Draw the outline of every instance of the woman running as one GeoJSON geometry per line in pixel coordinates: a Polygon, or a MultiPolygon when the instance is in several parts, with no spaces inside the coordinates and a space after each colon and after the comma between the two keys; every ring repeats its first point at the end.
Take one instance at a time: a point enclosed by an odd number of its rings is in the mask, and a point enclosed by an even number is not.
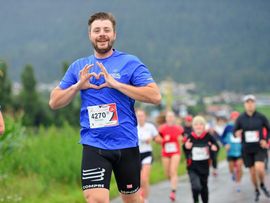
{"type": "Polygon", "coordinates": [[[175,124],[175,114],[172,112],[167,112],[166,115],[166,123],[160,126],[159,129],[160,136],[156,139],[158,143],[162,144],[162,161],[166,177],[170,180],[171,191],[169,197],[172,201],[175,201],[176,197],[176,192],[178,180],[178,173],[177,175],[180,158],[180,146],[179,142],[181,141],[183,132],[183,128],[182,127],[175,124]]]}
{"type": "Polygon", "coordinates": [[[141,161],[141,193],[143,200],[144,198],[144,203],[148,203],[149,191],[150,187],[149,186],[149,182],[151,167],[153,160],[152,150],[151,141],[157,137],[158,136],[158,132],[156,128],[152,123],[146,122],[146,115],[145,111],[139,109],[136,112],[138,123],[137,127],[138,131],[139,142],[139,146],[141,161]]]}

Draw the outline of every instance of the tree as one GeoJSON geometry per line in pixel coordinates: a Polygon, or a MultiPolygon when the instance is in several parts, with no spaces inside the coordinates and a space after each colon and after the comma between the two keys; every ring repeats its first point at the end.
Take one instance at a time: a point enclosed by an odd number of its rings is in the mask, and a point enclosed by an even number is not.
{"type": "Polygon", "coordinates": [[[27,65],[26,65],[21,75],[22,89],[22,90],[19,97],[21,106],[24,112],[23,119],[23,124],[29,126],[38,126],[41,122],[41,118],[42,118],[41,114],[42,110],[41,102],[40,102],[36,88],[36,84],[37,84],[34,73],[33,67],[29,64],[27,65]]]}
{"type": "Polygon", "coordinates": [[[12,85],[10,79],[8,77],[7,71],[8,67],[5,61],[1,60],[0,61],[0,106],[1,104],[3,108],[5,108],[9,106],[11,106],[12,100],[12,85]]]}

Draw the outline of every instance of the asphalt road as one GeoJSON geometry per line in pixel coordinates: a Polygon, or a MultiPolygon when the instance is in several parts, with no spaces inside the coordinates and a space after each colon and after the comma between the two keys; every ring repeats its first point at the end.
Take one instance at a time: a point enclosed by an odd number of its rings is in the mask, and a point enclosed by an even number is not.
{"type": "MultiPolygon", "coordinates": [[[[231,179],[231,175],[230,177],[227,166],[227,162],[225,161],[219,164],[218,175],[217,177],[209,176],[209,203],[254,203],[254,190],[252,186],[251,182],[249,178],[249,174],[247,169],[245,169],[241,184],[241,192],[237,192],[235,184],[231,179]]],[[[169,187],[169,183],[170,182],[167,181],[151,186],[151,191],[149,199],[149,203],[171,203],[168,196],[170,191],[169,187]]],[[[177,197],[175,203],[193,203],[190,185],[189,181],[187,176],[182,176],[179,181],[179,185],[177,191],[177,197]]],[[[270,203],[270,199],[268,199],[261,193],[260,199],[259,203],[270,203]]],[[[265,183],[270,191],[270,171],[268,171],[265,183]]],[[[122,201],[118,198],[110,202],[113,203],[121,203],[122,201]]]]}

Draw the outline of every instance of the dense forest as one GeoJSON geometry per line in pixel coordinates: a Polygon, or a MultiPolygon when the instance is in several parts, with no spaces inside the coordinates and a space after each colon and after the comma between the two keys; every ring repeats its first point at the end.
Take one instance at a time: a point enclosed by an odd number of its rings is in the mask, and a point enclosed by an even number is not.
{"type": "Polygon", "coordinates": [[[231,90],[240,91],[269,91],[270,59],[270,0],[246,0],[228,1],[206,0],[202,1],[182,0],[173,0],[169,1],[159,0],[138,0],[134,1],[116,0],[111,1],[91,0],[67,1],[61,0],[55,1],[51,0],[45,1],[38,0],[20,1],[10,1],[2,1],[0,9],[0,59],[7,63],[9,75],[13,81],[20,81],[20,74],[26,64],[32,64],[37,78],[37,82],[52,82],[60,79],[62,74],[61,65],[64,61],[70,63],[74,60],[92,53],[87,34],[87,22],[89,15],[96,11],[111,11],[116,17],[118,38],[114,48],[137,55],[149,67],[157,81],[171,78],[181,83],[195,81],[200,90],[209,91],[231,90]]]}

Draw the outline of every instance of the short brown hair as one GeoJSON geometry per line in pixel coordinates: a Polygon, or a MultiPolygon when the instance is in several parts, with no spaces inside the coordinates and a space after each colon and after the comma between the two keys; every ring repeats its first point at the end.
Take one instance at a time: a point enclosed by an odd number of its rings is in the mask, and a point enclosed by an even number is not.
{"type": "Polygon", "coordinates": [[[110,20],[113,26],[113,30],[115,31],[116,23],[115,17],[110,13],[102,12],[98,12],[90,16],[89,20],[88,21],[88,26],[90,27],[92,23],[96,20],[110,20]]]}

